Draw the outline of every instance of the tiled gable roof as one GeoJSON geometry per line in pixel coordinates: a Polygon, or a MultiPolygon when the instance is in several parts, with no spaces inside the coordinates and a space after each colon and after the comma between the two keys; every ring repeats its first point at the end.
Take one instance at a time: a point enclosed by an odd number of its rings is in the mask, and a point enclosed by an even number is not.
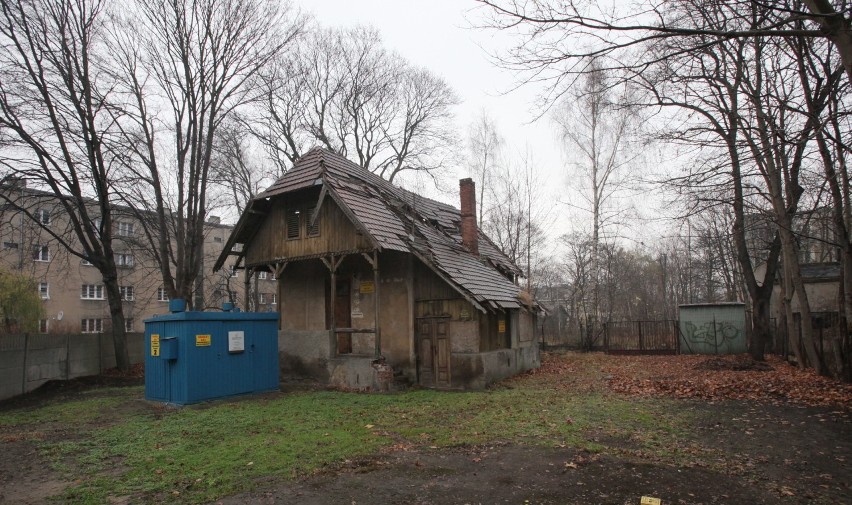
{"type": "MultiPolygon", "coordinates": [[[[426,198],[398,187],[336,153],[320,148],[314,148],[297,161],[292,169],[254,199],[263,208],[275,197],[321,184],[326,185],[325,191],[331,192],[334,199],[343,204],[380,248],[413,253],[477,305],[494,308],[517,308],[519,288],[499,271],[520,275],[520,269],[481,232],[479,239],[480,257],[473,256],[462,244],[459,230],[460,212],[452,206],[426,198]]],[[[247,219],[248,211],[241,218],[223,255],[233,246],[234,238],[240,236],[244,242],[260,224],[247,219]]]]}

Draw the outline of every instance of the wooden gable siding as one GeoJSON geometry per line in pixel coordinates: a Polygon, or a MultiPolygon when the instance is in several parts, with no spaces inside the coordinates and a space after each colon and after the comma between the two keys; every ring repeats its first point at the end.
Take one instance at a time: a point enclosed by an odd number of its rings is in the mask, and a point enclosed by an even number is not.
{"type": "Polygon", "coordinates": [[[420,261],[416,261],[414,271],[414,301],[441,300],[456,299],[463,298],[457,291],[437,275],[428,267],[420,261]]]}
{"type": "Polygon", "coordinates": [[[318,199],[319,193],[318,188],[307,192],[276,199],[257,234],[247,246],[247,264],[254,265],[272,262],[285,259],[315,256],[348,251],[369,250],[373,248],[368,238],[358,232],[354,225],[330,197],[324,199],[318,220],[319,235],[314,237],[308,236],[307,223],[311,212],[318,199]],[[301,231],[298,239],[287,239],[287,209],[299,209],[302,213],[301,231]]]}

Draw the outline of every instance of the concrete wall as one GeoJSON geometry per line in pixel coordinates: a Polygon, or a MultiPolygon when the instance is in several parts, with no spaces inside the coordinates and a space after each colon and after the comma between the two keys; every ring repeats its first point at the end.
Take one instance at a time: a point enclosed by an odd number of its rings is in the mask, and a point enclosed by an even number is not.
{"type": "Polygon", "coordinates": [[[451,358],[451,383],[453,389],[482,389],[490,384],[520,373],[540,366],[539,345],[530,345],[511,349],[504,349],[487,352],[473,353],[452,353],[451,358]]]}
{"type": "MultiPolygon", "coordinates": [[[[99,374],[104,369],[115,367],[115,354],[110,334],[28,335],[0,335],[0,400],[8,398],[34,390],[49,380],[66,380],[78,377],[99,374]]],[[[132,333],[127,336],[131,364],[144,362],[144,333],[132,333]]]]}

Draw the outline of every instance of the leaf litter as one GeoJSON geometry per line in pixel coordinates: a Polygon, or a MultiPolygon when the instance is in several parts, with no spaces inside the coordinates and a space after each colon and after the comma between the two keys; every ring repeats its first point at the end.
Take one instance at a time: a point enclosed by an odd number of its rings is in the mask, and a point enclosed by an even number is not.
{"type": "Polygon", "coordinates": [[[610,391],[635,397],[670,397],[710,401],[743,400],[776,404],[789,404],[811,407],[834,407],[844,411],[852,410],[852,385],[818,375],[811,369],[800,369],[786,362],[780,356],[768,355],[765,362],[755,361],[748,355],[656,355],[650,356],[628,355],[606,355],[602,353],[545,354],[540,368],[527,372],[527,376],[537,376],[551,386],[579,391],[610,391]]]}

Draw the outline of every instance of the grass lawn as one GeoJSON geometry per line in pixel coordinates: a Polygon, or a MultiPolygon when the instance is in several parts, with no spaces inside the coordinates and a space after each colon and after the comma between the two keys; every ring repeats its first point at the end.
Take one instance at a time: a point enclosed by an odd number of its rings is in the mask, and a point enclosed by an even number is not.
{"type": "Polygon", "coordinates": [[[309,474],[351,460],[409,447],[423,448],[502,443],[578,447],[594,452],[604,449],[598,438],[631,440],[631,450],[652,452],[675,463],[679,456],[680,436],[688,421],[680,409],[667,409],[667,399],[630,399],[576,383],[578,376],[593,382],[601,372],[594,355],[579,360],[577,374],[560,378],[532,374],[511,380],[486,391],[465,393],[421,390],[395,394],[365,394],[329,391],[303,391],[229,400],[173,409],[142,401],[145,392],[140,387],[96,389],[37,407],[0,412],[0,432],[30,439],[66,479],[74,483],[62,498],[79,503],[104,503],[114,496],[149,501],[204,502],[251,489],[267,481],[309,474]]]}

